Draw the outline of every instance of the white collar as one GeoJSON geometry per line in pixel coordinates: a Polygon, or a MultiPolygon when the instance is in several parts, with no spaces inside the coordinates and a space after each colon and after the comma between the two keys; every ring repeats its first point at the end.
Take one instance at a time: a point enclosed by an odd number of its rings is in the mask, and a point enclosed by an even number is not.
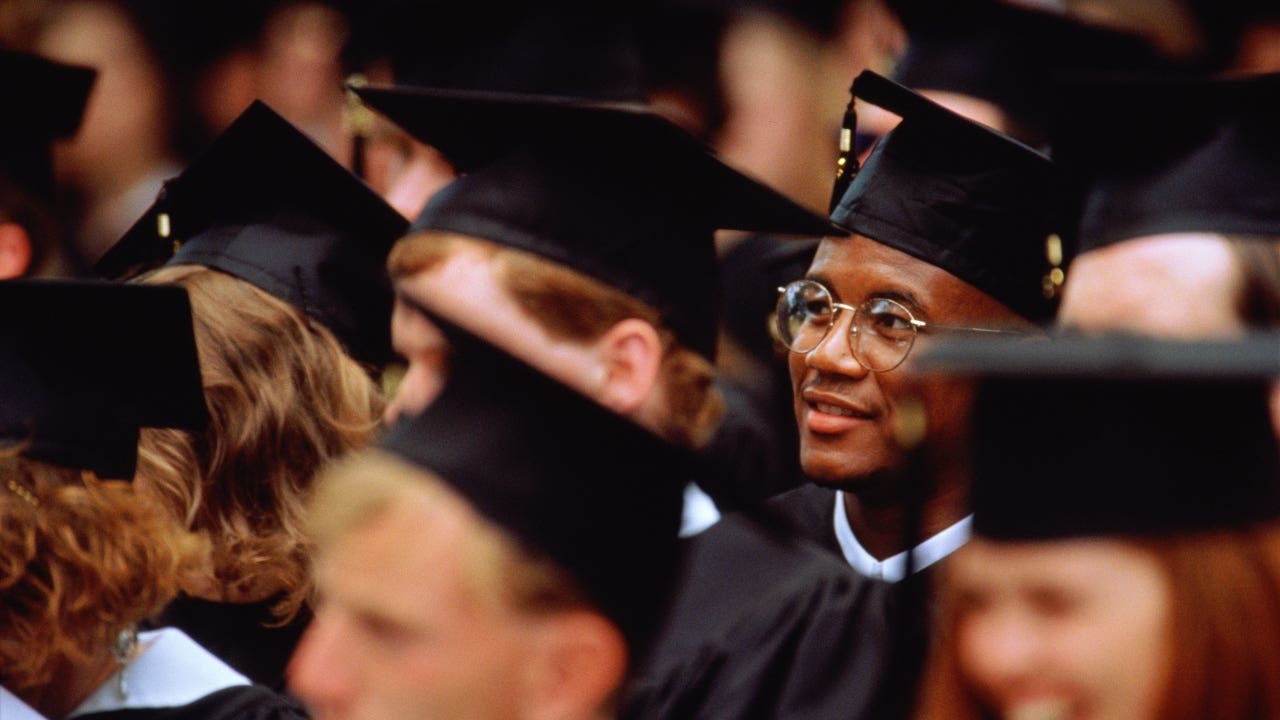
{"type": "Polygon", "coordinates": [[[43,716],[5,688],[0,685],[0,717],[4,720],[46,720],[43,716]]]}
{"type": "Polygon", "coordinates": [[[122,697],[118,688],[118,673],[112,675],[67,717],[73,717],[90,713],[135,708],[181,707],[222,689],[250,684],[247,678],[235,671],[176,628],[163,628],[154,631],[139,633],[140,652],[124,669],[128,692],[122,697]]]}
{"type": "MultiPolygon", "coordinates": [[[[897,582],[903,579],[906,573],[906,550],[883,560],[878,560],[863,547],[856,538],[849,523],[845,510],[843,492],[838,490],[835,494],[834,529],[838,543],[847,562],[856,570],[866,576],[891,582],[897,582]]],[[[966,543],[971,533],[972,514],[915,546],[912,554],[916,571],[926,568],[949,555],[966,543]]]]}
{"type": "Polygon", "coordinates": [[[681,524],[678,537],[684,538],[699,534],[716,523],[720,519],[721,515],[713,499],[708,495],[695,483],[685,485],[681,524]]]}

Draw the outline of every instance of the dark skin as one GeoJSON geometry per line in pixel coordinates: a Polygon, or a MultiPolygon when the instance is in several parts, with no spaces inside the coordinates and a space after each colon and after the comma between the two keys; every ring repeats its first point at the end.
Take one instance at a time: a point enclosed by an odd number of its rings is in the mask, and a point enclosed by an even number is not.
{"type": "MultiPolygon", "coordinates": [[[[845,510],[855,535],[867,551],[880,560],[904,550],[906,455],[894,437],[901,406],[911,398],[919,398],[925,409],[929,448],[929,488],[923,507],[921,531],[926,538],[963,519],[967,513],[964,425],[971,399],[969,384],[955,378],[912,376],[908,363],[884,373],[869,372],[854,359],[849,341],[852,317],[843,311],[823,341],[809,353],[791,353],[789,361],[800,440],[800,460],[806,475],[819,484],[845,490],[845,510]]],[[[907,307],[916,319],[931,323],[982,328],[1034,329],[1033,325],[989,295],[936,266],[862,236],[823,240],[806,277],[827,285],[839,302],[856,306],[872,297],[892,299],[907,307]]],[[[911,354],[919,353],[936,336],[926,328],[920,332],[911,354]]]]}

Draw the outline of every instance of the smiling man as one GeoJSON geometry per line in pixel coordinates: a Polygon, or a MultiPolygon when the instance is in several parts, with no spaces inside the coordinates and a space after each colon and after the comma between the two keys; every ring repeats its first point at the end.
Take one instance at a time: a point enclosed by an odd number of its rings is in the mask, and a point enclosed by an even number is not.
{"type": "Polygon", "coordinates": [[[839,553],[861,573],[890,581],[901,580],[905,570],[908,459],[896,437],[908,396],[923,403],[930,448],[924,469],[923,538],[913,560],[918,570],[946,556],[967,539],[966,470],[963,461],[963,423],[970,398],[963,383],[915,377],[904,366],[912,351],[941,333],[1028,333],[1050,320],[1054,307],[1046,246],[1050,228],[1052,165],[1046,157],[1001,134],[967,120],[878,75],[864,71],[853,84],[854,96],[901,116],[904,120],[883,138],[846,187],[839,183],[832,220],[854,232],[851,238],[824,238],[805,278],[779,289],[776,332],[788,348],[802,467],[814,484],[780,496],[773,502],[814,540],[839,553]]]}

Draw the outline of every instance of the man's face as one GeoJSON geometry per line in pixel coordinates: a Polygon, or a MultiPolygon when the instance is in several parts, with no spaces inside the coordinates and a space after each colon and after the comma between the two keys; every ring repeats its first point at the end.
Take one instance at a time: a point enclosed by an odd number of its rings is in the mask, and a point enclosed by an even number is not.
{"type": "Polygon", "coordinates": [[[1233,335],[1244,329],[1236,304],[1242,279],[1226,239],[1212,234],[1170,234],[1128,240],[1082,254],[1069,268],[1058,320],[1062,325],[1085,330],[1123,330],[1184,339],[1233,335]]]}
{"type": "Polygon", "coordinates": [[[289,674],[290,685],[318,719],[419,720],[466,718],[481,720],[517,717],[528,666],[536,655],[539,619],[506,607],[498,598],[480,596],[465,563],[474,558],[466,539],[478,520],[461,498],[424,496],[399,500],[365,523],[357,525],[317,555],[316,574],[321,600],[313,621],[293,657],[289,674]]]}
{"type": "Polygon", "coordinates": [[[401,414],[416,414],[425,409],[442,385],[447,369],[444,362],[446,347],[444,337],[406,298],[428,308],[464,328],[482,337],[553,378],[581,392],[590,394],[593,388],[589,381],[598,370],[598,362],[589,346],[553,337],[521,308],[502,285],[492,253],[480,244],[456,240],[446,260],[429,269],[395,281],[397,298],[392,317],[392,339],[395,349],[407,362],[406,374],[395,397],[388,407],[386,417],[389,422],[401,414]]]}
{"type": "MultiPolygon", "coordinates": [[[[806,353],[790,353],[789,361],[803,470],[813,481],[854,491],[867,490],[875,479],[892,479],[904,460],[894,436],[895,418],[905,397],[919,397],[925,405],[930,436],[948,438],[960,435],[970,396],[968,386],[961,381],[930,377],[912,378],[903,365],[882,374],[868,371],[853,358],[850,343],[851,318],[849,311],[840,311],[826,336],[817,347],[806,353]]],[[[888,298],[905,306],[917,320],[950,325],[993,328],[1028,325],[1026,321],[984,293],[935,266],[861,236],[844,239],[825,239],[820,245],[807,277],[820,282],[832,291],[836,302],[857,306],[872,298],[888,298]]],[[[920,331],[911,354],[917,353],[931,341],[929,330],[920,331]]]]}

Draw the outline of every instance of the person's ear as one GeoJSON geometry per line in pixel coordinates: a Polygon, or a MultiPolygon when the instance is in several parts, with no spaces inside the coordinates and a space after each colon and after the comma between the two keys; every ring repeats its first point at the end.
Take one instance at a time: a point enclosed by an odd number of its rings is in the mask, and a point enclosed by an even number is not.
{"type": "Polygon", "coordinates": [[[0,279],[8,279],[21,277],[28,271],[32,257],[32,248],[30,239],[24,227],[14,222],[0,222],[0,279]]]}
{"type": "Polygon", "coordinates": [[[530,665],[523,717],[529,720],[586,720],[602,716],[602,711],[614,698],[622,685],[627,669],[627,645],[618,628],[598,613],[585,610],[573,610],[545,618],[538,631],[535,654],[530,665]]]}
{"type": "Polygon", "coordinates": [[[658,331],[650,323],[634,318],[629,318],[614,325],[596,343],[602,370],[597,401],[619,415],[630,416],[644,406],[658,383],[663,350],[658,331]]]}

